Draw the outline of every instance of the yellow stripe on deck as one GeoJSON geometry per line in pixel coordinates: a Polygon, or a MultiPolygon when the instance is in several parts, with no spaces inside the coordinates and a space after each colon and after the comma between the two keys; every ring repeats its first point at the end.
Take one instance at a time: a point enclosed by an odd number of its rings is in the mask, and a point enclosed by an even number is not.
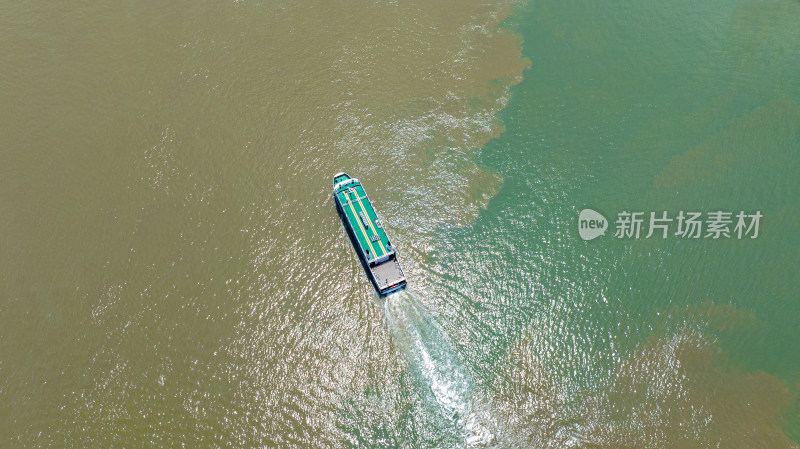
{"type": "Polygon", "coordinates": [[[378,241],[382,250],[384,255],[388,253],[383,245],[379,235],[376,231],[374,227],[371,219],[368,215],[368,213],[366,209],[361,201],[361,197],[359,197],[357,192],[355,192],[356,194],[356,198],[358,199],[359,203],[364,211],[366,217],[371,229],[374,234],[378,236],[378,241]]]}
{"type": "Polygon", "coordinates": [[[355,221],[357,222],[372,252],[374,258],[378,257],[367,235],[366,231],[361,223],[359,218],[353,206],[353,204],[350,200],[349,195],[345,191],[345,197],[353,213],[355,221]]]}

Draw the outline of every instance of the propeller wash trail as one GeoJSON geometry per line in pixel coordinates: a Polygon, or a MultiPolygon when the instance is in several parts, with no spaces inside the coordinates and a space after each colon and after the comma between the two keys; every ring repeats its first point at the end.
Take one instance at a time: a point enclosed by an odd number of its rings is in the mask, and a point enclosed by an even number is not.
{"type": "Polygon", "coordinates": [[[479,421],[473,401],[474,392],[469,374],[461,367],[448,339],[438,323],[425,309],[412,292],[405,290],[386,297],[383,309],[387,326],[398,349],[405,358],[418,389],[428,407],[428,412],[437,415],[438,420],[444,422],[451,431],[449,435],[454,447],[463,447],[484,446],[494,440],[494,435],[479,421]]]}

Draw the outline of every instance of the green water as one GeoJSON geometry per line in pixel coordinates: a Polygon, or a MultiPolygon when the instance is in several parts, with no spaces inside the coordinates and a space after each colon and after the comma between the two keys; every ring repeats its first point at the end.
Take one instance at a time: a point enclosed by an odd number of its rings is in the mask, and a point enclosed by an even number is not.
{"type": "Polygon", "coordinates": [[[0,7],[0,295],[0,447],[408,447],[797,448],[800,440],[800,238],[795,224],[800,217],[800,2],[788,1],[690,2],[432,2],[428,4],[207,2],[114,4],[29,2],[0,7]],[[613,220],[621,211],[762,211],[757,239],[615,239],[613,232],[587,243],[578,236],[578,212],[588,207],[613,220]],[[342,170],[362,180],[410,278],[408,290],[384,299],[375,296],[336,214],[330,191],[331,176],[342,170]]]}
{"type": "Polygon", "coordinates": [[[800,434],[798,395],[800,364],[797,233],[800,149],[800,60],[794,52],[800,42],[800,6],[796,2],[672,4],[556,5],[535,2],[511,20],[524,41],[524,55],[533,61],[522,84],[514,88],[510,105],[501,114],[507,131],[484,147],[481,162],[504,176],[504,184],[474,225],[448,232],[434,256],[444,272],[437,286],[444,293],[436,306],[444,315],[466,358],[518,434],[544,447],[597,444],[602,447],[763,447],[793,447],[800,434]],[[680,210],[763,211],[763,231],[756,240],[617,239],[612,236],[586,243],[577,236],[577,212],[588,206],[614,217],[620,211],[669,211],[674,218],[680,210]]]}

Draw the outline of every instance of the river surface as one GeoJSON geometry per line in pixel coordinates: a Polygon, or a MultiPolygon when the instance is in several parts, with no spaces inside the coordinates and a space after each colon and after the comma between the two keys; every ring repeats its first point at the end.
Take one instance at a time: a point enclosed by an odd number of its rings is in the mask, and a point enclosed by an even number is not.
{"type": "Polygon", "coordinates": [[[675,448],[800,448],[800,9],[798,1],[550,2],[254,2],[32,1],[0,4],[0,448],[134,447],[675,448]],[[379,299],[358,262],[331,201],[331,176],[342,170],[362,181],[393,242],[410,283],[406,291],[379,299]],[[731,212],[730,236],[689,238],[675,234],[679,212],[731,212]],[[609,221],[607,234],[588,242],[579,237],[578,215],[588,207],[609,221]],[[639,238],[614,233],[622,212],[642,212],[646,224],[639,238]],[[757,238],[734,232],[738,212],[761,215],[757,238]],[[651,212],[673,218],[667,235],[646,236],[651,212]]]}

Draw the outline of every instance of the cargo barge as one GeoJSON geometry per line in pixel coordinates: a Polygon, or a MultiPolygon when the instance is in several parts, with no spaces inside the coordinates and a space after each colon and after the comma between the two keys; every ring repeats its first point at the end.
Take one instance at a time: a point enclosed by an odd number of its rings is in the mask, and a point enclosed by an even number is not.
{"type": "Polygon", "coordinates": [[[339,214],[357,253],[370,279],[381,297],[400,290],[406,286],[406,279],[398,260],[397,254],[388,238],[382,225],[359,180],[344,173],[338,173],[333,178],[333,195],[339,214]]]}

